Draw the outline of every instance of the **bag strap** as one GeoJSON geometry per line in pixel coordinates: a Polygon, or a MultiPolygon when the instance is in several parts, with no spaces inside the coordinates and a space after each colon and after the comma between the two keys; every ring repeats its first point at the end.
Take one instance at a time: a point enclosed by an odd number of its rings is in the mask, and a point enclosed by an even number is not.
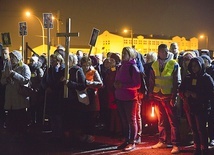
{"type": "Polygon", "coordinates": [[[78,84],[78,77],[79,67],[76,71],[76,81],[78,84]]]}

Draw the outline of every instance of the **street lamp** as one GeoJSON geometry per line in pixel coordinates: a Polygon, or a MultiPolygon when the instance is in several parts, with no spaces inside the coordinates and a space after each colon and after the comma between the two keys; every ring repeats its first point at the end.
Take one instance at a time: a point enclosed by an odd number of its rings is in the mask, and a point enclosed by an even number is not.
{"type": "Polygon", "coordinates": [[[130,32],[131,38],[131,44],[132,48],[134,48],[133,37],[133,30],[131,29],[124,29],[124,31],[122,32],[126,33],[130,32]]]}
{"type": "Polygon", "coordinates": [[[207,39],[205,40],[206,42],[206,49],[209,49],[208,40],[208,36],[206,35],[200,35],[199,38],[202,39],[207,39]]]}
{"type": "Polygon", "coordinates": [[[34,17],[38,20],[41,26],[42,30],[42,34],[43,42],[42,41],[43,49],[43,53],[44,51],[44,46],[45,40],[44,31],[44,27],[41,21],[36,15],[32,14],[28,11],[27,13],[26,11],[26,16],[29,17],[32,15],[34,17]]]}

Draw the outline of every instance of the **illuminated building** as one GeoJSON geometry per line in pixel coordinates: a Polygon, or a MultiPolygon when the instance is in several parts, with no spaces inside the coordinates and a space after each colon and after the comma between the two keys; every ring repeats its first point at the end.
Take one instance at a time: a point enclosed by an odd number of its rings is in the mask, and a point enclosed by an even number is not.
{"type": "Polygon", "coordinates": [[[123,47],[130,46],[131,48],[132,44],[132,43],[136,50],[138,50],[140,53],[145,54],[151,51],[153,51],[157,52],[158,45],[162,44],[166,44],[169,47],[172,42],[177,42],[179,47],[179,51],[189,50],[193,50],[198,49],[198,39],[195,37],[188,39],[184,37],[175,36],[171,37],[162,35],[151,35],[133,34],[133,36],[128,36],[120,35],[115,33],[111,33],[107,31],[104,31],[103,33],[98,36],[97,40],[96,45],[93,49],[92,53],[94,54],[103,53],[106,57],[106,53],[110,52],[114,52],[121,53],[123,47]]]}

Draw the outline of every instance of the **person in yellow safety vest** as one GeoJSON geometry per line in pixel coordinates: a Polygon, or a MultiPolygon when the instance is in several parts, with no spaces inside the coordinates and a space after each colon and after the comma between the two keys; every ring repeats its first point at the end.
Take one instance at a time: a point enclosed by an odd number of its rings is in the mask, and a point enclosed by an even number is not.
{"type": "Polygon", "coordinates": [[[181,81],[180,68],[178,63],[174,60],[173,61],[172,55],[165,44],[160,44],[158,47],[158,58],[152,65],[152,69],[151,74],[154,74],[151,76],[151,83],[150,90],[149,94],[151,100],[152,98],[155,105],[155,111],[157,115],[158,119],[159,141],[159,142],[151,147],[154,149],[167,147],[166,142],[167,144],[168,137],[169,135],[167,131],[169,125],[170,126],[171,132],[171,143],[173,146],[171,153],[173,154],[178,153],[180,152],[179,145],[180,137],[178,125],[178,121],[176,111],[176,107],[175,105],[177,96],[178,86],[180,85],[181,81]]]}

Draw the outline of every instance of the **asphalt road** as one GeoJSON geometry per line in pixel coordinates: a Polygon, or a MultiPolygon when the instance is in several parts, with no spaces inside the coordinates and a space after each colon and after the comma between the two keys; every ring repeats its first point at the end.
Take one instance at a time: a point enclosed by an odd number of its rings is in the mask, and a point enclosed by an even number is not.
{"type": "MultiPolygon", "coordinates": [[[[123,154],[134,155],[166,155],[170,154],[171,148],[169,144],[168,148],[162,149],[152,149],[150,147],[158,142],[158,135],[144,135],[142,138],[142,143],[138,144],[135,149],[128,152],[124,152],[121,150],[117,150],[117,146],[123,142],[122,139],[108,137],[101,134],[96,135],[94,143],[83,143],[72,141],[59,141],[55,142],[50,140],[50,134],[38,132],[31,133],[26,136],[20,136],[8,134],[4,129],[0,129],[0,155],[81,155],[79,154],[86,155],[119,155],[123,154]]],[[[181,155],[191,155],[193,151],[193,146],[187,142],[181,146],[181,155]]],[[[210,149],[211,152],[210,155],[214,155],[214,150],[210,149]]]]}
{"type": "MultiPolygon", "coordinates": [[[[9,133],[2,127],[0,129],[0,155],[81,155],[79,154],[86,155],[119,155],[123,154],[130,155],[170,155],[171,149],[172,146],[168,145],[168,148],[162,149],[151,149],[151,146],[158,142],[158,134],[155,134],[151,129],[147,129],[147,130],[142,137],[142,143],[138,144],[135,149],[128,152],[125,152],[121,150],[117,150],[117,146],[118,146],[124,141],[119,138],[113,138],[106,135],[104,130],[98,130],[94,136],[96,140],[92,143],[88,143],[78,142],[68,138],[68,139],[60,141],[55,141],[52,139],[50,139],[50,133],[42,133],[40,129],[35,126],[31,126],[28,135],[13,135],[9,133]]],[[[193,146],[191,143],[192,137],[188,133],[188,126],[184,119],[180,126],[181,130],[181,155],[192,155],[193,151],[193,146]]],[[[214,148],[210,148],[210,155],[214,155],[214,148]]]]}

